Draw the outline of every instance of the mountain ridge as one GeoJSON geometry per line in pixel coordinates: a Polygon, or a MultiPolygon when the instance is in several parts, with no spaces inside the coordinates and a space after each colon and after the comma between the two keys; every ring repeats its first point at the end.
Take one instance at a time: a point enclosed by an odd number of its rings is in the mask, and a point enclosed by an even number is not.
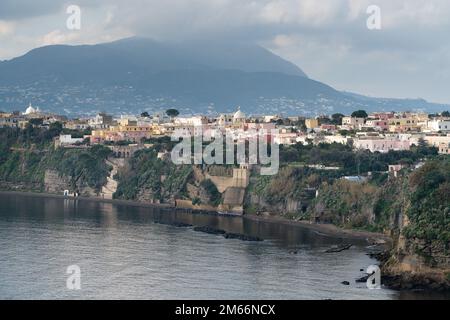
{"type": "Polygon", "coordinates": [[[102,109],[118,114],[125,113],[138,113],[142,111],[159,111],[169,107],[175,107],[185,114],[229,112],[239,104],[243,110],[251,114],[274,113],[306,116],[337,112],[347,113],[360,108],[369,110],[389,108],[412,109],[426,109],[433,112],[442,110],[447,105],[433,104],[419,100],[374,98],[338,91],[322,82],[311,79],[296,65],[257,45],[218,41],[182,43],[167,43],[145,38],[132,37],[106,43],[87,45],[53,45],[36,48],[21,56],[0,63],[0,109],[19,109],[31,102],[48,111],[77,115],[90,114],[102,109]]]}

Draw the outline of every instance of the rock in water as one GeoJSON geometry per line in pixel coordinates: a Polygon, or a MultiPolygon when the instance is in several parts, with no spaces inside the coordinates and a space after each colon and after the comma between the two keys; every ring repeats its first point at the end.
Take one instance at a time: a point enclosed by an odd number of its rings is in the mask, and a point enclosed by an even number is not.
{"type": "Polygon", "coordinates": [[[352,246],[352,244],[344,244],[346,245],[342,245],[335,247],[333,247],[325,251],[327,253],[335,253],[342,252],[342,251],[350,249],[352,246]]]}
{"type": "Polygon", "coordinates": [[[245,241],[264,241],[261,238],[247,235],[232,233],[225,233],[223,236],[227,239],[239,239],[245,241]]]}
{"type": "Polygon", "coordinates": [[[194,231],[203,232],[211,234],[222,234],[222,235],[226,233],[224,230],[213,228],[209,226],[198,226],[193,228],[194,231]]]}

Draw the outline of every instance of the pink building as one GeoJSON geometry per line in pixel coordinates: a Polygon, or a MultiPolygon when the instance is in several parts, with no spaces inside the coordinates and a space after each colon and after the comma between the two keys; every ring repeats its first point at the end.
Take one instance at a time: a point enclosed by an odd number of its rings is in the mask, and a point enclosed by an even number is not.
{"type": "Polygon", "coordinates": [[[336,131],[336,127],[335,125],[327,124],[322,124],[320,128],[321,130],[326,131],[336,131]]]}
{"type": "Polygon", "coordinates": [[[394,118],[394,113],[392,112],[376,112],[374,113],[373,113],[369,116],[372,118],[383,120],[388,120],[394,118]]]}
{"type": "Polygon", "coordinates": [[[374,130],[381,131],[388,131],[389,129],[389,123],[387,120],[377,119],[368,119],[365,124],[364,127],[369,128],[373,128],[374,130]]]}
{"type": "Polygon", "coordinates": [[[398,139],[388,138],[385,139],[381,138],[372,138],[368,139],[355,139],[353,145],[355,149],[362,149],[369,150],[372,152],[378,152],[385,153],[391,150],[395,151],[410,150],[411,145],[410,141],[403,141],[398,139]]]}

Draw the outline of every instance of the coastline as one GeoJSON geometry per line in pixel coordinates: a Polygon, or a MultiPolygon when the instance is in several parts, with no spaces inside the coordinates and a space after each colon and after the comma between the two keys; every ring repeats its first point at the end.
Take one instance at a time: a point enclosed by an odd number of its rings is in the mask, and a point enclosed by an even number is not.
{"type": "MultiPolygon", "coordinates": [[[[331,224],[313,224],[306,221],[296,221],[277,216],[260,216],[248,214],[242,215],[230,215],[228,216],[238,217],[252,221],[303,227],[314,231],[321,235],[337,237],[349,240],[364,240],[369,244],[373,244],[392,245],[392,239],[388,236],[384,234],[358,230],[344,229],[331,224]]],[[[55,194],[26,191],[14,191],[0,190],[0,194],[9,195],[15,195],[58,199],[79,200],[131,206],[138,207],[177,210],[188,212],[194,214],[219,215],[225,215],[215,211],[196,209],[187,209],[178,207],[168,204],[163,204],[139,202],[131,200],[111,199],[106,199],[98,197],[73,197],[55,194]]]]}
{"type": "MultiPolygon", "coordinates": [[[[385,286],[396,291],[421,291],[425,292],[430,291],[437,290],[441,292],[448,292],[448,287],[445,281],[440,281],[432,274],[423,274],[423,275],[400,272],[395,272],[387,267],[386,263],[393,245],[393,239],[384,234],[365,231],[344,229],[330,224],[313,224],[306,221],[296,221],[277,216],[260,216],[248,214],[243,216],[229,215],[235,218],[247,219],[252,221],[283,225],[295,226],[311,230],[321,236],[328,236],[350,241],[353,240],[365,241],[368,245],[372,245],[376,246],[378,253],[372,253],[368,252],[368,254],[379,262],[384,274],[382,280],[385,286]]],[[[110,199],[105,199],[97,197],[69,197],[62,195],[46,193],[23,191],[8,191],[0,190],[0,195],[14,195],[30,197],[37,197],[53,199],[59,199],[78,200],[138,207],[147,208],[156,208],[166,210],[178,210],[192,214],[215,215],[225,215],[215,211],[211,211],[196,209],[185,209],[167,204],[154,204],[134,201],[130,200],[110,199]]]]}

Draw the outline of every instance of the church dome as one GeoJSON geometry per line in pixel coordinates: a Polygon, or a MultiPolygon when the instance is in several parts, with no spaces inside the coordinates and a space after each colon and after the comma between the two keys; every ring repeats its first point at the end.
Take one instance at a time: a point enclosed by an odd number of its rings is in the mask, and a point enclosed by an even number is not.
{"type": "Polygon", "coordinates": [[[38,111],[34,108],[33,108],[31,104],[30,104],[27,109],[26,108],[25,114],[30,114],[35,113],[38,111]]]}
{"type": "Polygon", "coordinates": [[[245,119],[246,117],[246,116],[239,108],[234,115],[233,118],[235,120],[245,119]]]}

